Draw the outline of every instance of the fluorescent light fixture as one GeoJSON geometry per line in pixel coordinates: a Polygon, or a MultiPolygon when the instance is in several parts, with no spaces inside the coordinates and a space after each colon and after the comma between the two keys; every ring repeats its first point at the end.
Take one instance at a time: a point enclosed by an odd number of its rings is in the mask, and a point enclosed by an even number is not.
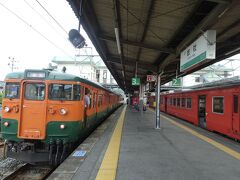
{"type": "Polygon", "coordinates": [[[114,28],[115,32],[116,39],[118,51],[119,54],[121,54],[120,40],[119,37],[119,32],[118,28],[114,28]]]}
{"type": "Polygon", "coordinates": [[[122,69],[121,73],[122,71],[122,75],[124,78],[124,71],[122,69]]]}
{"type": "Polygon", "coordinates": [[[237,48],[229,52],[225,53],[225,55],[228,55],[237,51],[240,50],[240,47],[237,48]]]}

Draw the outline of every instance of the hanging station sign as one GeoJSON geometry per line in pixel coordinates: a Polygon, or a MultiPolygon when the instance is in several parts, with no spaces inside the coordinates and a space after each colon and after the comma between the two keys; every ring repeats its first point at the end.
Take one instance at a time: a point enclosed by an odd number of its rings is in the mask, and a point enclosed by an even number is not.
{"type": "Polygon", "coordinates": [[[172,86],[181,86],[182,85],[181,78],[176,78],[172,80],[172,86]]]}
{"type": "Polygon", "coordinates": [[[208,30],[195,41],[183,51],[181,52],[180,61],[180,71],[182,72],[186,71],[191,70],[191,69],[210,61],[211,59],[215,59],[216,51],[216,30],[208,30]]]}
{"type": "Polygon", "coordinates": [[[135,86],[139,86],[140,84],[140,78],[132,78],[132,85],[135,86]]]}
{"type": "Polygon", "coordinates": [[[152,82],[156,81],[156,76],[154,75],[147,75],[147,82],[152,82]]]}

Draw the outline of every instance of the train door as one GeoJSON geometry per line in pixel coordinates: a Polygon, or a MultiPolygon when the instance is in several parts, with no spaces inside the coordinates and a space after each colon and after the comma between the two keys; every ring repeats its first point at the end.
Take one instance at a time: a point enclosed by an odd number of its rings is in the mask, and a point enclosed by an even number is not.
{"type": "Polygon", "coordinates": [[[166,96],[164,102],[165,109],[165,113],[167,113],[167,109],[168,101],[166,100],[168,100],[166,96]]]}
{"type": "Polygon", "coordinates": [[[93,93],[92,98],[93,105],[91,106],[93,106],[94,118],[94,123],[97,122],[97,92],[94,88],[92,95],[93,93]]]}
{"type": "Polygon", "coordinates": [[[29,139],[27,138],[36,139],[43,139],[45,138],[46,126],[46,106],[47,108],[45,97],[46,99],[46,87],[45,83],[41,82],[23,82],[22,87],[23,87],[22,98],[21,118],[20,118],[18,135],[19,137],[29,139]]]}
{"type": "Polygon", "coordinates": [[[239,94],[233,94],[233,106],[232,110],[233,108],[232,113],[232,128],[234,133],[238,133],[240,130],[240,125],[239,121],[240,121],[239,104],[239,94]]]}
{"type": "Polygon", "coordinates": [[[198,97],[198,112],[199,122],[199,126],[203,128],[206,128],[206,96],[204,95],[202,95],[198,97]]]}
{"type": "Polygon", "coordinates": [[[83,127],[86,128],[87,126],[87,120],[89,112],[90,102],[91,104],[90,95],[90,88],[89,90],[86,86],[84,89],[84,114],[83,123],[83,127]]]}

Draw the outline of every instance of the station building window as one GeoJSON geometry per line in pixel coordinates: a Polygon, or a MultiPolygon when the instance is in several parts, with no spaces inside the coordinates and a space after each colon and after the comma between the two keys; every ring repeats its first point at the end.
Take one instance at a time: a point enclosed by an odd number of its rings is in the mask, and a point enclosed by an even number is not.
{"type": "Polygon", "coordinates": [[[224,97],[213,97],[212,111],[215,113],[219,113],[223,114],[224,112],[224,97]]]}
{"type": "Polygon", "coordinates": [[[191,108],[192,106],[192,99],[191,98],[187,98],[187,108],[191,108]]]}
{"type": "Polygon", "coordinates": [[[181,105],[184,109],[186,102],[186,98],[182,98],[181,103],[181,105]]]}

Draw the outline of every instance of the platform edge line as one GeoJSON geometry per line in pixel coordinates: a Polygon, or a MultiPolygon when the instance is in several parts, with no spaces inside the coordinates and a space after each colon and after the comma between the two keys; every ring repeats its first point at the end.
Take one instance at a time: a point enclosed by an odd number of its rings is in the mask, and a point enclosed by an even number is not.
{"type": "Polygon", "coordinates": [[[103,159],[101,164],[97,175],[95,179],[98,180],[115,180],[116,176],[117,167],[119,158],[119,154],[121,141],[123,124],[124,124],[126,110],[126,106],[125,106],[119,118],[116,126],[114,130],[103,159]]]}

